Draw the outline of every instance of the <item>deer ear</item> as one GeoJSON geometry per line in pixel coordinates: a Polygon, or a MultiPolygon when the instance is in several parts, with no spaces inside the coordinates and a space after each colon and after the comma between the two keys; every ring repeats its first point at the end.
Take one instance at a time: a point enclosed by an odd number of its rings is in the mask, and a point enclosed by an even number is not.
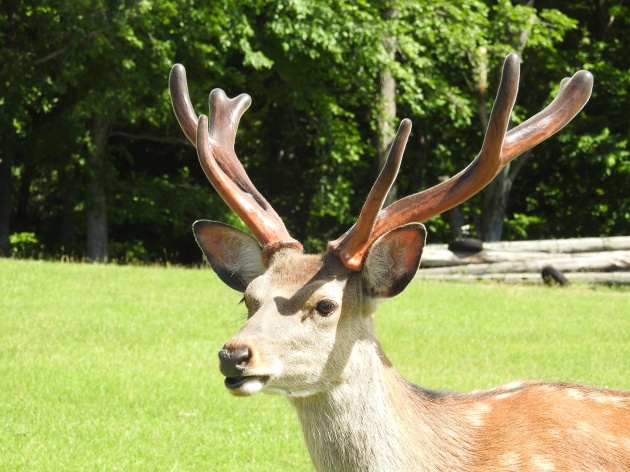
{"type": "Polygon", "coordinates": [[[266,270],[262,257],[262,250],[257,240],[251,235],[233,227],[222,223],[204,220],[198,220],[193,225],[193,231],[197,242],[211,266],[222,281],[230,287],[240,292],[244,292],[248,284],[266,270]]]}
{"type": "Polygon", "coordinates": [[[392,297],[402,292],[413,278],[417,271],[426,238],[426,229],[421,223],[412,223],[397,228],[385,234],[374,242],[367,255],[362,273],[367,293],[375,297],[384,298],[392,297]]]}

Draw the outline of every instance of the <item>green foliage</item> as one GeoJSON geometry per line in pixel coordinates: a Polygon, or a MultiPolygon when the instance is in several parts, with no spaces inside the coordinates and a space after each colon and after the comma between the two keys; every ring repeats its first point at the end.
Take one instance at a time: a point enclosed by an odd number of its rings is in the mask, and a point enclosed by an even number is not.
{"type": "Polygon", "coordinates": [[[9,240],[11,247],[11,252],[13,256],[22,258],[35,257],[38,255],[40,248],[40,242],[35,234],[31,232],[24,232],[20,233],[14,233],[9,236],[9,240]]]}
{"type": "MultiPolygon", "coordinates": [[[[582,67],[592,71],[597,79],[592,101],[570,127],[535,150],[514,184],[505,237],[559,237],[624,234],[630,231],[630,199],[626,190],[629,167],[627,131],[630,125],[627,114],[630,85],[626,51],[629,10],[619,1],[612,1],[600,13],[588,2],[540,0],[532,5],[506,0],[335,2],[298,0],[198,2],[183,0],[125,2],[46,0],[23,2],[9,0],[0,9],[0,49],[4,60],[0,68],[0,160],[12,166],[11,193],[10,209],[12,233],[36,233],[46,254],[84,255],[86,196],[89,154],[95,150],[90,132],[94,120],[104,120],[109,126],[105,168],[109,233],[114,257],[193,262],[201,258],[188,231],[193,220],[206,217],[240,224],[215,194],[197,165],[194,150],[184,139],[172,114],[167,88],[168,71],[175,61],[186,65],[193,104],[199,113],[207,113],[207,92],[221,86],[231,96],[247,91],[253,98],[253,105],[242,119],[235,149],[254,182],[286,221],[289,230],[311,250],[318,250],[352,225],[375,178],[378,75],[387,68],[396,79],[398,116],[412,118],[414,125],[399,179],[399,195],[414,193],[465,167],[481,146],[483,135],[478,100],[479,84],[484,80],[489,106],[498,85],[498,73],[506,53],[517,50],[523,56],[522,85],[512,120],[519,124],[549,101],[561,78],[582,67]],[[391,62],[381,38],[396,37],[397,55],[391,62]],[[615,22],[601,21],[614,15],[615,22]]],[[[451,238],[446,217],[429,222],[433,242],[451,238]]],[[[463,209],[474,227],[480,211],[477,199],[463,209]]]]}

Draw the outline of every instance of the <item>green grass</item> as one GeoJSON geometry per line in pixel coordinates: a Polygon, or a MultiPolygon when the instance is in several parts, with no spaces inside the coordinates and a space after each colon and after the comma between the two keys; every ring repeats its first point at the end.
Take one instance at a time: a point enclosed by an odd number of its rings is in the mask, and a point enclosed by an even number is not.
{"type": "MultiPolygon", "coordinates": [[[[261,394],[247,399],[234,398],[224,391],[215,353],[244,321],[244,307],[237,305],[239,295],[224,287],[210,270],[86,265],[0,259],[0,471],[164,471],[241,470],[245,471],[312,470],[294,412],[282,397],[261,394]]],[[[462,390],[482,388],[520,378],[564,379],[630,390],[630,292],[604,289],[524,287],[478,284],[413,283],[403,295],[384,304],[377,317],[378,334],[391,360],[407,378],[426,387],[462,390]]]]}

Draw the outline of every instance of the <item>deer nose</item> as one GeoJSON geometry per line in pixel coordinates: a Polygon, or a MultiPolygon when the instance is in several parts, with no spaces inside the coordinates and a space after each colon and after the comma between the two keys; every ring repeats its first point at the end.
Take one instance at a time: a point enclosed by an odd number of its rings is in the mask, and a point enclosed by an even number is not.
{"type": "Polygon", "coordinates": [[[224,346],[219,352],[218,354],[220,361],[220,371],[227,377],[236,377],[241,376],[247,367],[247,365],[251,357],[251,352],[248,346],[240,346],[232,348],[228,348],[224,346]]]}

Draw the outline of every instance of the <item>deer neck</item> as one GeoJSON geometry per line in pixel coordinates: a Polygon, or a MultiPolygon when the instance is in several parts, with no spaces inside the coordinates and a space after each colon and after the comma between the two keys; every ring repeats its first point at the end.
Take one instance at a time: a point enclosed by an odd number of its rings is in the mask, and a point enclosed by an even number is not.
{"type": "Polygon", "coordinates": [[[459,470],[463,454],[460,441],[462,436],[456,421],[449,420],[446,412],[434,404],[433,398],[436,394],[422,389],[404,380],[388,361],[376,340],[357,340],[339,382],[326,392],[307,397],[290,399],[298,414],[306,442],[314,464],[318,471],[378,471],[459,470]]]}

